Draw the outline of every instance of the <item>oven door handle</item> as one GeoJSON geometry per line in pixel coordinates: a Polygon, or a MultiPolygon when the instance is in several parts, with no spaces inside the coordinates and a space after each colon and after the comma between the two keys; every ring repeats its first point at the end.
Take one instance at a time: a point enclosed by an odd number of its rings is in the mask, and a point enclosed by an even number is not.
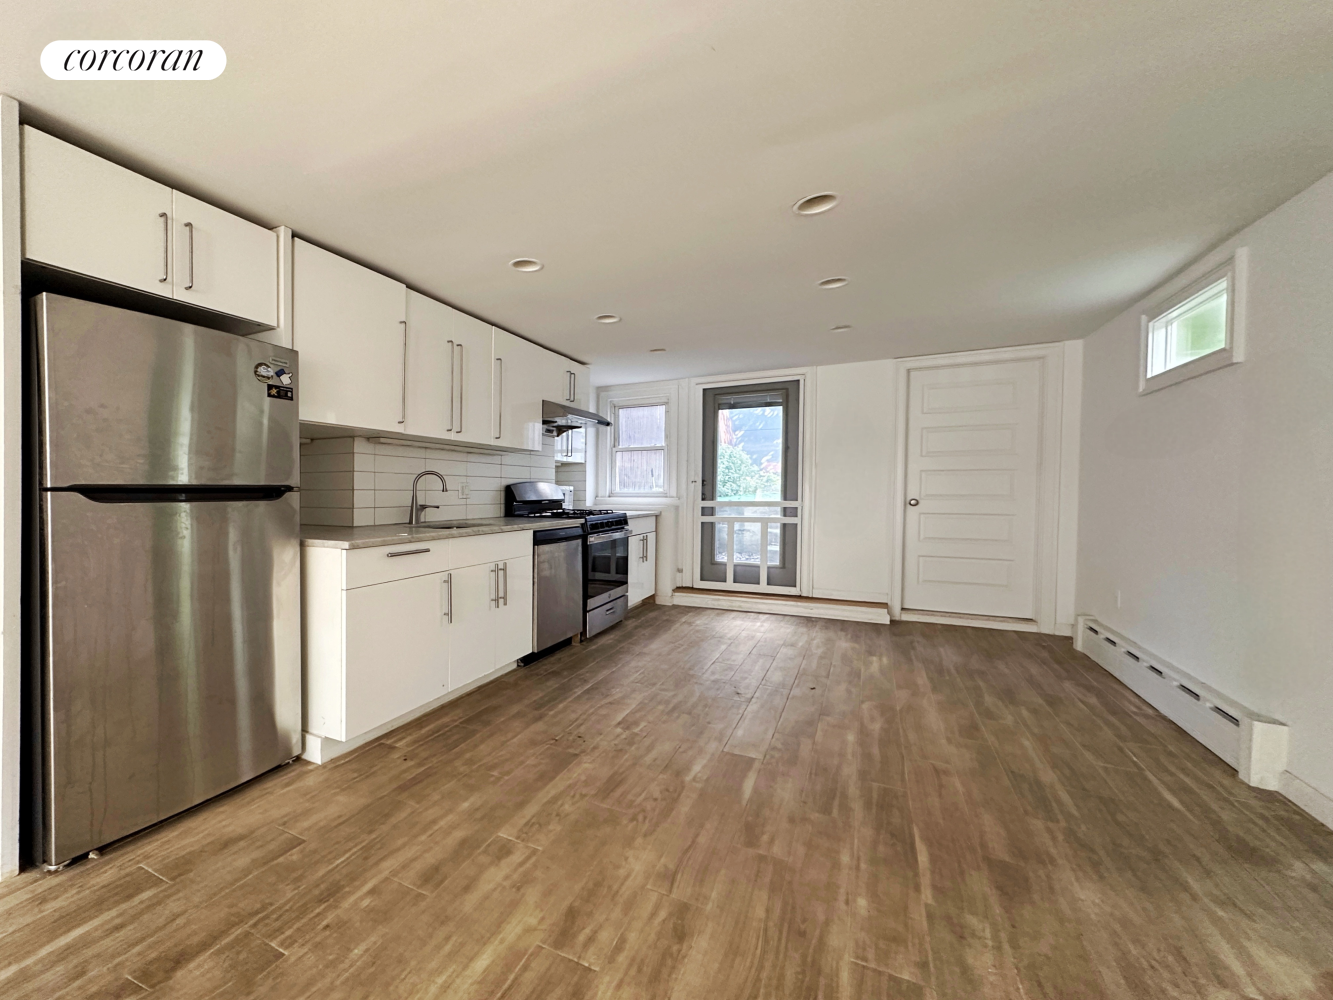
{"type": "Polygon", "coordinates": [[[597,533],[591,533],[586,536],[589,544],[604,541],[611,541],[630,537],[630,529],[626,528],[617,531],[597,533]]]}

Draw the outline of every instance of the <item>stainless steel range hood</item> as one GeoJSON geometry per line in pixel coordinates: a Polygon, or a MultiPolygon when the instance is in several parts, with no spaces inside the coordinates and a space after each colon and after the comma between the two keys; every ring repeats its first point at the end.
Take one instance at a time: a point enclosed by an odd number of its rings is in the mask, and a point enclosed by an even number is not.
{"type": "Polygon", "coordinates": [[[595,413],[550,400],[542,400],[544,433],[549,436],[558,436],[580,427],[611,426],[610,421],[595,413]]]}

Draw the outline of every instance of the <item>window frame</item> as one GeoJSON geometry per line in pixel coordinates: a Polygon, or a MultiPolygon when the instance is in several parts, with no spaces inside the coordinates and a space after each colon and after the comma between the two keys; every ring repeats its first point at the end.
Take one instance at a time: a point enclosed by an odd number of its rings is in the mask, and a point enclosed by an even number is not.
{"type": "Polygon", "coordinates": [[[1138,395],[1144,395],[1244,361],[1244,289],[1246,273],[1246,252],[1242,247],[1222,263],[1158,301],[1141,315],[1138,395]],[[1227,283],[1226,298],[1225,342],[1223,347],[1154,375],[1148,376],[1152,325],[1164,316],[1204,290],[1224,279],[1227,283]]]}
{"type": "Polygon", "coordinates": [[[670,476],[671,401],[666,395],[642,397],[619,397],[609,401],[609,416],[612,426],[608,429],[607,468],[607,497],[656,498],[669,496],[670,476]],[[624,491],[616,489],[616,454],[622,451],[660,451],[663,457],[662,489],[645,491],[624,491]],[[619,411],[622,409],[658,405],[663,406],[663,443],[659,446],[620,446],[619,441],[619,411]]]}

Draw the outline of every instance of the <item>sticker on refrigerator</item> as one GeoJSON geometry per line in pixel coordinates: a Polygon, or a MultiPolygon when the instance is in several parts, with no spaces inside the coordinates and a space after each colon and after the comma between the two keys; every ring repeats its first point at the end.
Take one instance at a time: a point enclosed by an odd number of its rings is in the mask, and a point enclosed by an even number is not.
{"type": "Polygon", "coordinates": [[[268,383],[274,378],[275,372],[271,366],[265,363],[261,362],[254,366],[254,374],[257,380],[263,383],[268,383]]]}
{"type": "Polygon", "coordinates": [[[267,386],[267,396],[272,399],[294,400],[294,390],[286,386],[271,384],[267,386]]]}

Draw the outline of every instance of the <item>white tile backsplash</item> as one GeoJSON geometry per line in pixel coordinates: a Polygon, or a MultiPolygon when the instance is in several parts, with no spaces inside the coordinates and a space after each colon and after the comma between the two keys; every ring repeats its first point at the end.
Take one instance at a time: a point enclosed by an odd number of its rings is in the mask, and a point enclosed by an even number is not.
{"type": "Polygon", "coordinates": [[[574,507],[588,507],[586,492],[586,466],[582,463],[571,463],[567,462],[555,466],[555,482],[562,486],[567,486],[573,489],[571,502],[574,507]]]}
{"type": "Polygon", "coordinates": [[[444,475],[450,490],[441,493],[434,477],[422,481],[419,501],[441,505],[439,510],[425,512],[429,519],[454,519],[502,516],[505,484],[528,480],[556,481],[553,441],[546,438],[541,454],[470,451],[445,445],[435,446],[388,442],[359,437],[316,439],[301,445],[302,522],[306,524],[350,526],[403,523],[408,521],[411,483],[416,474],[430,469],[444,475]],[[469,487],[466,499],[459,495],[462,485],[469,487]]]}

